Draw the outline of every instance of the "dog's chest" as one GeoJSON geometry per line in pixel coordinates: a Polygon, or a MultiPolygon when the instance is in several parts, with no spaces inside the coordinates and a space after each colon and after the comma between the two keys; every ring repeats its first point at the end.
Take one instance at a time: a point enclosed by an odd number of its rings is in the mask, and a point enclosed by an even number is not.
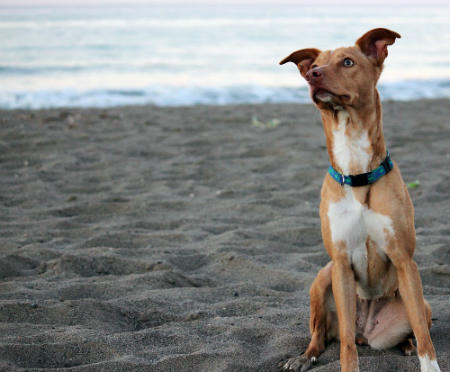
{"type": "Polygon", "coordinates": [[[349,131],[347,128],[349,121],[349,114],[345,111],[340,111],[338,114],[338,122],[336,127],[333,131],[333,156],[337,164],[341,169],[343,173],[347,175],[367,172],[370,158],[370,143],[367,131],[365,130],[349,131]]]}
{"type": "Polygon", "coordinates": [[[366,205],[361,204],[355,197],[350,186],[344,186],[345,196],[335,203],[330,203],[328,209],[328,216],[331,233],[331,238],[336,249],[340,249],[345,250],[355,273],[360,291],[360,295],[365,298],[372,298],[378,296],[383,289],[371,279],[371,271],[377,263],[376,260],[387,260],[386,253],[386,246],[388,238],[394,234],[391,219],[387,216],[375,212],[366,205]]]}
{"type": "MultiPolygon", "coordinates": [[[[376,212],[367,205],[362,203],[356,198],[351,186],[343,185],[344,195],[337,201],[329,204],[327,211],[332,240],[336,249],[345,250],[355,273],[359,295],[364,298],[373,298],[382,295],[384,285],[382,276],[386,276],[388,269],[386,251],[386,245],[389,237],[394,235],[391,218],[376,212]]],[[[357,174],[367,172],[371,157],[371,144],[367,130],[364,130],[363,126],[350,123],[349,113],[341,110],[338,114],[338,121],[332,132],[333,138],[333,158],[344,174],[357,174]]]]}

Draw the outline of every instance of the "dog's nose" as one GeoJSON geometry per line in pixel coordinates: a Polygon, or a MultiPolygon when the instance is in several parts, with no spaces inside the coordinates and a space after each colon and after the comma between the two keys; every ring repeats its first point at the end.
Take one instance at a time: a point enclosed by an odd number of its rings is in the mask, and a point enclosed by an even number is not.
{"type": "Polygon", "coordinates": [[[312,71],[312,75],[315,77],[320,77],[322,76],[322,72],[320,68],[314,68],[312,71]]]}
{"type": "Polygon", "coordinates": [[[307,72],[305,77],[308,82],[312,82],[315,81],[317,82],[321,80],[323,76],[323,72],[321,68],[319,67],[315,67],[307,72]]]}

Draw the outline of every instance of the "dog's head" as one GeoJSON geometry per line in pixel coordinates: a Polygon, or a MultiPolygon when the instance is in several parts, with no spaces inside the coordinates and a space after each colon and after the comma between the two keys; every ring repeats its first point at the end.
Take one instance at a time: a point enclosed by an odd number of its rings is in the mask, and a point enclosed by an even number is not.
{"type": "Polygon", "coordinates": [[[336,107],[357,106],[364,103],[365,96],[372,95],[383,67],[383,63],[388,54],[387,46],[393,44],[397,38],[401,37],[398,33],[384,28],[376,28],[366,33],[356,41],[355,46],[338,48],[334,50],[323,51],[313,48],[297,50],[282,60],[280,64],[291,62],[296,64],[301,74],[310,85],[311,98],[319,109],[335,109],[336,107]]]}

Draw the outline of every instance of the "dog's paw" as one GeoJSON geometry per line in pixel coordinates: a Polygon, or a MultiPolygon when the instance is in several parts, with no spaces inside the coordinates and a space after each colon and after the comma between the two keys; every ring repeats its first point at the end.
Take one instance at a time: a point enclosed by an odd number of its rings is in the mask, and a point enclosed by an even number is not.
{"type": "Polygon", "coordinates": [[[398,345],[401,351],[402,351],[405,356],[410,356],[415,355],[417,354],[417,350],[412,341],[412,339],[409,339],[398,345]]]}
{"type": "Polygon", "coordinates": [[[317,359],[318,358],[314,357],[309,358],[305,356],[305,354],[300,355],[300,356],[287,359],[288,360],[281,361],[278,365],[281,370],[281,371],[296,372],[302,372],[306,371],[313,365],[317,363],[317,359]]]}

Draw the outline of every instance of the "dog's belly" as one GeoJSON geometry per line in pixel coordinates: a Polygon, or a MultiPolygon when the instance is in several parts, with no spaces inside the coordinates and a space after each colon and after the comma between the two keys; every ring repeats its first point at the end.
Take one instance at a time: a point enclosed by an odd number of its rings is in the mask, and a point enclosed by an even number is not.
{"type": "Polygon", "coordinates": [[[376,300],[367,300],[357,299],[356,329],[356,341],[360,344],[368,344],[377,349],[384,349],[395,346],[406,338],[412,332],[408,319],[403,301],[398,296],[392,295],[393,296],[380,298],[376,300]]]}
{"type": "Polygon", "coordinates": [[[371,299],[381,297],[392,291],[396,284],[395,269],[386,255],[386,247],[387,241],[394,233],[391,219],[387,216],[375,212],[358,201],[354,196],[350,187],[346,186],[345,197],[335,203],[329,204],[328,215],[331,237],[336,249],[345,250],[355,275],[358,296],[363,299],[371,299]]]}

